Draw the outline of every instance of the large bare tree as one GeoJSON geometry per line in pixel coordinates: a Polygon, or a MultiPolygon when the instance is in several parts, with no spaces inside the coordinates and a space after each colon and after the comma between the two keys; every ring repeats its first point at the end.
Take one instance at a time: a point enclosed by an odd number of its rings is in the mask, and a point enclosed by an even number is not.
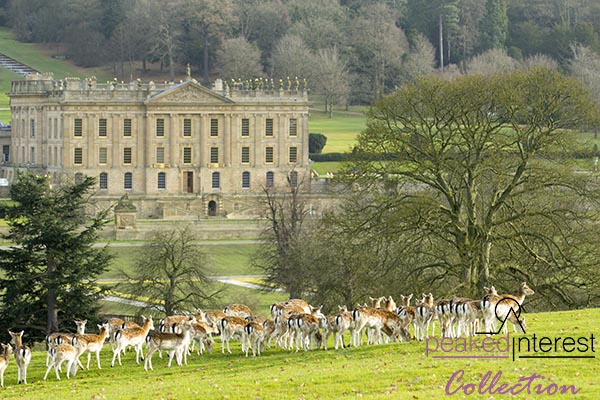
{"type": "Polygon", "coordinates": [[[291,178],[293,171],[288,176],[285,184],[280,187],[272,186],[264,188],[263,205],[265,209],[265,217],[269,223],[262,235],[262,242],[252,261],[255,266],[264,270],[267,275],[267,281],[274,287],[282,287],[290,294],[290,298],[297,298],[301,297],[308,283],[304,276],[305,271],[302,267],[302,237],[305,231],[309,209],[302,195],[304,183],[291,178]]]}
{"type": "Polygon", "coordinates": [[[197,243],[197,238],[190,226],[184,226],[176,229],[154,231],[149,239],[138,254],[132,271],[121,270],[121,274],[126,279],[120,285],[128,288],[128,292],[145,302],[143,309],[163,313],[168,316],[185,311],[192,311],[200,307],[211,305],[220,291],[207,277],[210,270],[210,258],[197,243]]]}
{"type": "Polygon", "coordinates": [[[478,296],[484,285],[502,281],[508,286],[516,280],[531,280],[545,294],[547,303],[569,305],[591,303],[590,291],[596,272],[592,243],[597,215],[597,183],[591,175],[576,173],[572,161],[573,129],[586,124],[597,115],[595,107],[580,84],[556,71],[539,68],[491,76],[467,76],[451,81],[431,77],[403,87],[394,94],[376,103],[369,114],[368,128],[360,135],[356,153],[358,159],[351,165],[353,176],[373,201],[357,212],[364,221],[365,229],[381,229],[383,234],[393,234],[413,245],[405,251],[411,255],[411,265],[405,265],[404,274],[433,282],[442,281],[463,295],[478,296]]]}

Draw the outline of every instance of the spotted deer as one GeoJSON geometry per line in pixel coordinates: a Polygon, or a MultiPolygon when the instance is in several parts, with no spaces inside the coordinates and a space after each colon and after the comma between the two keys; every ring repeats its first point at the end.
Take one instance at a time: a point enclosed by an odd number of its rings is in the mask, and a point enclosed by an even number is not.
{"type": "Polygon", "coordinates": [[[18,371],[18,384],[22,383],[27,384],[27,370],[29,365],[31,361],[32,354],[30,348],[22,343],[22,338],[24,331],[16,332],[9,331],[8,331],[11,337],[11,343],[14,347],[14,356],[18,371]]]}
{"type": "Polygon", "coordinates": [[[345,348],[344,337],[345,332],[349,331],[352,337],[354,329],[354,322],[352,318],[352,313],[348,311],[347,306],[338,306],[339,312],[338,314],[334,316],[332,321],[328,319],[327,323],[328,329],[324,339],[325,349],[327,351],[327,342],[330,334],[334,334],[334,349],[337,350],[341,343],[341,347],[345,348]]]}
{"type": "Polygon", "coordinates": [[[430,292],[429,294],[423,294],[422,302],[418,304],[416,308],[415,319],[415,336],[417,340],[423,340],[428,337],[429,333],[429,329],[430,325],[435,313],[435,306],[433,296],[430,292]]]}
{"type": "Polygon", "coordinates": [[[242,352],[246,351],[245,350],[245,345],[242,340],[243,330],[247,323],[246,319],[235,316],[226,316],[221,320],[220,325],[221,336],[222,352],[224,354],[226,345],[228,353],[231,353],[229,342],[232,338],[237,338],[241,342],[242,346],[242,352]]]}
{"type": "Polygon", "coordinates": [[[297,332],[296,339],[296,353],[301,346],[306,351],[310,349],[314,344],[316,348],[320,348],[322,343],[322,336],[320,331],[321,321],[326,318],[321,312],[322,306],[318,307],[311,307],[311,314],[306,313],[298,315],[295,319],[297,332]]]}
{"type": "Polygon", "coordinates": [[[242,341],[245,342],[245,354],[247,358],[248,356],[249,350],[251,347],[253,356],[261,355],[261,349],[263,345],[264,336],[265,330],[263,324],[259,323],[255,321],[250,321],[244,328],[242,341]]]}
{"type": "Polygon", "coordinates": [[[294,313],[311,313],[311,307],[305,300],[299,299],[291,299],[284,302],[275,303],[270,306],[270,311],[273,318],[279,315],[282,315],[294,313]]]}
{"type": "Polygon", "coordinates": [[[11,354],[13,354],[12,348],[9,344],[5,344],[1,343],[2,349],[2,353],[0,356],[0,386],[4,388],[4,373],[8,366],[10,359],[11,354]]]}
{"type": "Polygon", "coordinates": [[[195,317],[186,315],[171,315],[173,316],[168,316],[161,320],[159,324],[159,332],[166,332],[179,333],[175,331],[180,327],[182,322],[185,321],[191,322],[195,317]]]}
{"type": "Polygon", "coordinates": [[[169,355],[168,367],[170,368],[174,356],[175,356],[177,365],[181,366],[186,357],[186,353],[191,340],[192,323],[184,319],[180,324],[177,330],[182,333],[164,332],[157,332],[147,336],[148,351],[144,361],[144,370],[148,371],[148,365],[153,371],[152,360],[153,355],[158,349],[168,351],[169,355]]]}
{"type": "MultiPolygon", "coordinates": [[[[109,326],[109,342],[113,351],[116,346],[115,333],[122,329],[137,328],[141,326],[133,321],[126,321],[122,319],[118,318],[110,318],[107,322],[109,326]]],[[[123,354],[125,354],[125,349],[123,349],[123,354]]]]}
{"type": "Polygon", "coordinates": [[[197,310],[195,314],[196,321],[201,321],[215,326],[220,330],[220,324],[221,320],[227,316],[222,310],[210,310],[205,312],[201,310],[197,310]]]}
{"type": "MultiPolygon", "coordinates": [[[[66,333],[56,332],[50,334],[46,336],[46,346],[48,351],[50,348],[60,344],[69,344],[74,336],[74,333],[66,333]]],[[[75,320],[76,328],[76,334],[84,334],[87,320],[75,320]]],[[[48,366],[50,362],[51,356],[49,352],[48,352],[46,360],[46,366],[48,366]]],[[[83,369],[82,363],[78,365],[83,369]]]]}
{"type": "Polygon", "coordinates": [[[96,354],[98,369],[101,369],[100,358],[100,353],[107,338],[109,333],[109,323],[98,325],[99,333],[97,334],[75,334],[71,344],[79,351],[78,357],[82,355],[87,351],[88,352],[88,356],[86,369],[89,370],[90,362],[92,353],[96,354]]]}
{"type": "Polygon", "coordinates": [[[154,328],[153,319],[142,316],[144,323],[142,327],[136,327],[121,329],[116,332],[114,336],[116,344],[116,347],[113,351],[113,356],[111,364],[111,367],[114,367],[115,359],[118,359],[120,365],[122,365],[121,360],[121,354],[127,346],[133,346],[136,353],[136,364],[139,364],[139,357],[143,359],[142,346],[149,331],[154,328]]]}
{"type": "MultiPolygon", "coordinates": [[[[525,322],[524,319],[519,320],[515,314],[523,303],[526,297],[536,293],[523,281],[519,287],[517,295],[508,294],[496,295],[486,295],[482,303],[483,312],[485,324],[485,328],[487,332],[495,332],[497,319],[504,321],[508,320],[513,324],[513,328],[522,333],[522,326],[525,322]]],[[[508,330],[506,324],[504,324],[504,331],[508,330]]]]}
{"type": "MultiPolygon", "coordinates": [[[[66,369],[67,369],[66,376],[68,380],[71,376],[75,376],[77,371],[78,365],[77,360],[79,352],[72,344],[60,344],[50,349],[49,351],[51,355],[51,361],[43,378],[44,382],[46,379],[51,369],[54,368],[56,374],[57,380],[61,380],[59,372],[63,363],[67,362],[66,369]]],[[[71,340],[76,342],[76,337],[71,340]]]]}
{"type": "MultiPolygon", "coordinates": [[[[276,323],[274,319],[266,319],[263,323],[263,331],[264,339],[267,343],[267,348],[270,349],[272,339],[275,338],[275,333],[277,328],[276,323]]],[[[281,318],[278,316],[274,318],[281,318]]]]}
{"type": "Polygon", "coordinates": [[[195,321],[191,323],[192,329],[191,338],[192,336],[192,346],[191,351],[194,351],[196,343],[198,344],[198,355],[202,355],[205,349],[212,354],[213,346],[213,339],[212,335],[220,334],[217,327],[202,321],[195,321]]]}
{"type": "Polygon", "coordinates": [[[252,316],[252,312],[250,308],[247,306],[243,304],[230,304],[223,309],[223,313],[227,315],[228,316],[234,316],[242,318],[247,318],[252,316]]]}

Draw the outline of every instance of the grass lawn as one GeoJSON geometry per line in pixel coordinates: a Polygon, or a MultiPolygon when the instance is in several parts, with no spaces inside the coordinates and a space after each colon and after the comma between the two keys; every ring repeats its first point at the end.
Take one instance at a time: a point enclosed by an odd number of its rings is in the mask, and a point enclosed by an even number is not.
{"type": "Polygon", "coordinates": [[[342,166],[342,162],[313,162],[311,165],[311,169],[312,169],[318,172],[320,176],[325,176],[327,172],[329,172],[336,173],[340,171],[342,166]]]}
{"type": "Polygon", "coordinates": [[[0,67],[0,119],[5,123],[9,123],[11,120],[11,115],[9,105],[9,99],[6,93],[10,91],[11,87],[11,82],[17,79],[21,79],[21,76],[5,68],[0,67]]]}
{"type": "MultiPolygon", "coordinates": [[[[515,398],[600,399],[599,366],[597,359],[566,359],[556,358],[530,359],[441,359],[426,355],[424,342],[395,343],[337,350],[288,352],[275,347],[265,350],[262,357],[243,357],[238,344],[232,342],[232,354],[220,354],[220,344],[217,340],[213,354],[195,355],[188,356],[188,365],[166,368],[167,358],[153,357],[154,371],[145,372],[142,365],[136,365],[132,350],[122,357],[123,365],[110,368],[112,354],[108,343],[101,353],[102,369],[98,370],[93,359],[90,371],[79,371],[76,376],[66,381],[63,365],[62,381],[57,381],[53,370],[45,382],[41,380],[46,370],[44,351],[35,352],[29,369],[27,385],[16,385],[16,365],[11,361],[5,374],[5,388],[0,391],[2,398],[13,399],[194,399],[206,398],[217,399],[428,399],[463,398],[486,399],[515,398]],[[488,371],[494,376],[499,373],[496,389],[505,384],[511,387],[534,374],[541,375],[530,386],[531,393],[524,392],[518,396],[478,394],[480,382],[488,371]],[[536,390],[553,389],[563,386],[573,385],[578,394],[537,395],[536,390]],[[463,379],[449,382],[452,375],[464,373],[463,379]],[[473,390],[475,394],[468,396],[464,394],[461,385],[468,391],[473,390]],[[447,396],[446,391],[457,391],[455,395],[447,396]]],[[[558,337],[586,338],[596,331],[600,309],[581,310],[527,315],[527,336],[548,337],[552,340],[558,337]]],[[[524,382],[514,389],[524,388],[524,382]]],[[[490,380],[482,389],[489,388],[490,380]]]]}
{"type": "Polygon", "coordinates": [[[362,113],[348,113],[340,112],[334,113],[331,120],[324,111],[311,110],[309,118],[309,131],[312,133],[321,133],[327,137],[327,143],[323,150],[323,153],[342,152],[349,152],[356,143],[358,134],[366,128],[366,116],[362,113]]]}
{"type": "MultiPolygon", "coordinates": [[[[257,275],[264,272],[251,267],[250,263],[250,259],[257,248],[258,244],[240,244],[233,242],[231,244],[207,245],[202,246],[203,251],[211,258],[212,266],[209,276],[257,275]]],[[[143,246],[141,242],[138,246],[116,247],[109,247],[109,251],[115,256],[109,269],[98,278],[103,279],[112,279],[121,277],[119,272],[121,268],[129,272],[133,270],[134,261],[143,246]]]]}

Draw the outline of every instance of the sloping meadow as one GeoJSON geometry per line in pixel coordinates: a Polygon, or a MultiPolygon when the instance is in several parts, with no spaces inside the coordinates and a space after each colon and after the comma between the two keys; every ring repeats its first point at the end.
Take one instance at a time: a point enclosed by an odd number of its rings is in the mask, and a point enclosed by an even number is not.
{"type": "Polygon", "coordinates": [[[186,366],[167,368],[167,357],[153,359],[154,371],[145,372],[142,365],[136,365],[134,351],[128,351],[121,366],[110,367],[112,352],[107,343],[101,354],[102,370],[97,370],[93,361],[89,371],[79,370],[76,376],[67,381],[63,365],[62,381],[57,381],[53,370],[43,382],[46,355],[44,351],[34,351],[26,385],[17,385],[16,366],[12,360],[5,374],[5,388],[0,391],[0,398],[29,399],[197,399],[201,398],[260,399],[423,398],[541,398],[548,397],[593,399],[600,398],[599,368],[595,353],[598,347],[597,332],[600,309],[581,310],[527,315],[527,331],[525,335],[513,335],[511,326],[508,335],[477,335],[474,339],[450,340],[436,343],[432,338],[429,342],[394,343],[333,350],[331,337],[328,350],[292,352],[273,347],[265,350],[261,357],[244,357],[238,344],[232,346],[232,354],[222,354],[220,343],[217,338],[213,354],[191,355],[186,366]],[[504,345],[504,339],[510,344],[507,350],[504,345]]]}

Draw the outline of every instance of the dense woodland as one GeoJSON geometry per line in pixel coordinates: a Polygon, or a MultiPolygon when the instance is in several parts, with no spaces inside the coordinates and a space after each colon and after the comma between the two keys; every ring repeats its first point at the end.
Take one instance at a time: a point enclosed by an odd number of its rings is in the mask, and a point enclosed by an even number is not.
{"type": "MultiPolygon", "coordinates": [[[[564,71],[573,71],[573,61],[584,59],[592,66],[600,47],[600,2],[593,0],[0,0],[0,23],[12,28],[20,41],[51,44],[59,56],[67,56],[80,66],[112,65],[116,76],[125,80],[144,76],[147,68],[158,66],[173,79],[181,75],[185,65],[190,62],[195,76],[207,82],[216,77],[245,80],[263,76],[286,80],[287,76],[306,78],[313,92],[324,95],[329,103],[368,103],[420,75],[436,71],[454,75],[473,71],[508,68],[534,60],[553,63],[564,71]]],[[[584,72],[580,64],[579,74],[585,81],[584,72]]]]}

